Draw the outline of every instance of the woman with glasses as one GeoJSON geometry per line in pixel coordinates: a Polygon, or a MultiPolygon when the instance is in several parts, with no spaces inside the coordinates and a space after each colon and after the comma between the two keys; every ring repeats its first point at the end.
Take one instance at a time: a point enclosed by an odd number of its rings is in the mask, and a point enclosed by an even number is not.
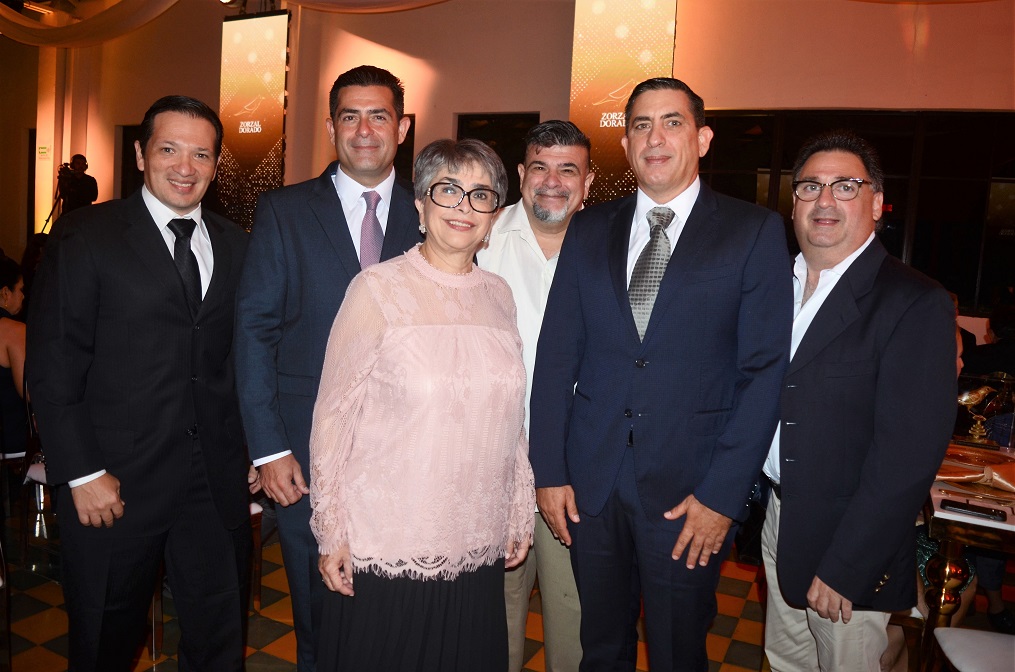
{"type": "Polygon", "coordinates": [[[324,599],[318,656],[319,672],[499,670],[507,667],[506,619],[503,593],[504,569],[519,564],[527,553],[533,528],[534,488],[523,429],[525,377],[511,291],[499,277],[475,267],[473,256],[486,239],[506,191],[506,171],[494,151],[477,140],[441,140],[428,145],[415,160],[415,200],[425,241],[402,256],[366,269],[353,280],[330,334],[310,439],[312,527],[320,548],[320,572],[329,591],[324,599]]]}

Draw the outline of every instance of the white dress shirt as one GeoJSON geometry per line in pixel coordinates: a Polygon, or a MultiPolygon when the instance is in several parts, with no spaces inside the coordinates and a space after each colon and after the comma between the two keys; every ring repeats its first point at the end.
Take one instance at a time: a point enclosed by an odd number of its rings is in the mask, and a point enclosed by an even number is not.
{"type": "Polygon", "coordinates": [[[174,256],[176,236],[168,227],[169,222],[174,219],[192,219],[197,223],[191,238],[191,249],[196,257],[200,273],[202,300],[206,294],[211,280],[214,264],[214,257],[210,237],[202,217],[202,209],[200,204],[193,210],[185,215],[179,215],[157,199],[144,185],[142,191],[142,197],[169,250],[171,256],[174,256]]]}
{"type": "MultiPolygon", "coordinates": [[[[168,227],[170,220],[185,218],[195,220],[197,224],[191,238],[191,248],[196,257],[200,273],[202,298],[204,297],[210,284],[214,265],[214,258],[210,238],[202,217],[201,204],[185,215],[180,215],[169,208],[156,198],[146,187],[142,186],[142,198],[168,248],[170,255],[174,256],[176,236],[168,227]]],[[[107,473],[105,469],[79,478],[69,480],[68,485],[72,488],[88,483],[107,473]]]]}
{"type": "MultiPolygon", "coordinates": [[[[796,256],[794,267],[794,318],[792,330],[790,357],[791,362],[799,345],[816,315],[836,284],[853,262],[869,245],[874,238],[873,232],[867,240],[856,250],[836,265],[831,268],[820,271],[818,285],[806,303],[802,303],[807,277],[807,267],[802,252],[796,256]]],[[[781,421],[776,428],[769,453],[763,467],[764,474],[776,484],[780,483],[780,441],[781,421]]]]}
{"type": "Polygon", "coordinates": [[[360,254],[362,221],[367,209],[363,193],[369,191],[375,191],[380,195],[381,199],[377,207],[376,213],[382,232],[386,232],[386,228],[392,192],[395,181],[395,172],[393,168],[387,178],[375,187],[365,187],[343,172],[339,165],[334,179],[335,185],[358,258],[360,254]]]}
{"type": "Polygon", "coordinates": [[[526,373],[525,424],[527,434],[532,381],[538,339],[549,291],[557,265],[559,254],[547,259],[542,251],[529,222],[523,203],[519,202],[503,209],[492,227],[488,248],[479,250],[477,257],[479,266],[502,277],[511,288],[517,309],[517,323],[523,346],[523,361],[526,373]]]}
{"type": "Polygon", "coordinates": [[[700,190],[700,178],[696,177],[693,183],[677,196],[667,203],[660,204],[655,202],[639,188],[637,192],[637,203],[633,223],[630,234],[627,269],[627,283],[630,284],[634,266],[650,239],[650,227],[647,217],[650,210],[656,207],[668,207],[675,212],[675,217],[666,230],[666,234],[670,242],[670,253],[674,250],[678,239],[696,201],[700,190]]]}

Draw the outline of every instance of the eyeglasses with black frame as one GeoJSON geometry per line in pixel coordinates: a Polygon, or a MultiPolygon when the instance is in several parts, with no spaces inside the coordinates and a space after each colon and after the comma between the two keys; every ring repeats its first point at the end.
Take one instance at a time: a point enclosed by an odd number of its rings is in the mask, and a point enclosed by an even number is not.
{"type": "Polygon", "coordinates": [[[467,196],[472,209],[477,212],[487,214],[496,212],[499,206],[499,195],[496,191],[486,188],[476,188],[468,192],[460,186],[450,182],[437,182],[429,187],[427,194],[435,205],[446,208],[457,208],[467,196]]]}
{"type": "Polygon", "coordinates": [[[829,187],[834,198],[839,201],[847,201],[855,199],[864,183],[870,185],[871,181],[858,178],[845,178],[828,183],[823,183],[811,180],[802,180],[792,182],[794,193],[799,200],[806,202],[816,201],[825,187],[829,187]]]}

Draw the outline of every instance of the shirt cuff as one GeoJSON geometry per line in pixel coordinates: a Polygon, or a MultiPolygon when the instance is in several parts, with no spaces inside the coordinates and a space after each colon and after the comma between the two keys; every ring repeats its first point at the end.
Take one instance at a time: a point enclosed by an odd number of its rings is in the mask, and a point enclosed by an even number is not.
{"type": "Polygon", "coordinates": [[[281,452],[264,457],[253,460],[252,463],[254,467],[259,467],[265,464],[276,460],[288,455],[292,454],[292,450],[286,450],[281,452]]]}
{"type": "Polygon", "coordinates": [[[69,487],[73,488],[90,482],[99,478],[107,473],[106,470],[102,470],[80,478],[69,480],[68,483],[69,487]]]}

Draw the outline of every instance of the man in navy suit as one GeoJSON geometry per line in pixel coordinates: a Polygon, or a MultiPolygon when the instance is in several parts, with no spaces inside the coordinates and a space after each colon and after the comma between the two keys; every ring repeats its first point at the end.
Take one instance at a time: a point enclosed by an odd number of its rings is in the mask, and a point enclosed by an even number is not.
{"type": "Polygon", "coordinates": [[[182,96],[166,96],[147,110],[135,148],[137,165],[144,174],[144,187],[128,198],[78,209],[58,219],[37,278],[28,325],[28,377],[51,482],[58,483],[63,585],[69,621],[69,665],[72,672],[126,672],[143,642],[146,618],[160,564],[164,561],[181,627],[180,670],[226,672],[243,670],[250,540],[247,483],[248,461],[241,430],[232,359],[234,301],[248,237],[241,228],[201,207],[201,200],[217,171],[223,130],[217,115],[203,102],[182,96]]]}
{"type": "Polygon", "coordinates": [[[916,560],[915,521],[949,442],[956,412],[956,328],[954,307],[945,289],[889,255],[874,233],[882,212],[884,176],[874,149],[863,140],[848,132],[832,132],[807,141],[794,164],[793,222],[801,250],[794,267],[795,304],[790,361],[781,393],[781,419],[763,470],[773,483],[762,539],[768,587],[765,646],[773,672],[804,670],[876,670],[887,645],[886,627],[892,611],[909,610],[916,602],[914,571],[916,560]]]}
{"type": "Polygon", "coordinates": [[[627,103],[624,148],[638,182],[638,194],[580,211],[566,234],[539,339],[531,405],[530,456],[535,474],[539,509],[555,535],[570,546],[581,605],[582,670],[635,670],[639,600],[644,597],[649,659],[652,670],[707,670],[706,633],[717,611],[715,595],[721,561],[731,545],[735,521],[746,516],[747,502],[777,420],[777,396],[788,353],[792,301],[790,268],[781,217],[762,208],[716,194],[698,179],[698,159],[707,152],[713,133],[704,123],[704,102],[680,80],[659,77],[636,85],[627,103]]]}
{"type": "Polygon", "coordinates": [[[309,527],[311,511],[308,495],[309,435],[328,335],[350,281],[364,266],[399,255],[421,240],[412,192],[397,183],[393,163],[398,145],[404,140],[411,120],[404,116],[404,88],[399,80],[387,70],[365,65],[339,75],[331,89],[326,127],[339,157],[318,178],[269,192],[260,197],[237,301],[236,360],[240,403],[250,454],[266,494],[277,503],[279,533],[292,598],[299,672],[313,672],[315,659],[317,610],[323,585],[318,569],[317,543],[309,527]]]}

